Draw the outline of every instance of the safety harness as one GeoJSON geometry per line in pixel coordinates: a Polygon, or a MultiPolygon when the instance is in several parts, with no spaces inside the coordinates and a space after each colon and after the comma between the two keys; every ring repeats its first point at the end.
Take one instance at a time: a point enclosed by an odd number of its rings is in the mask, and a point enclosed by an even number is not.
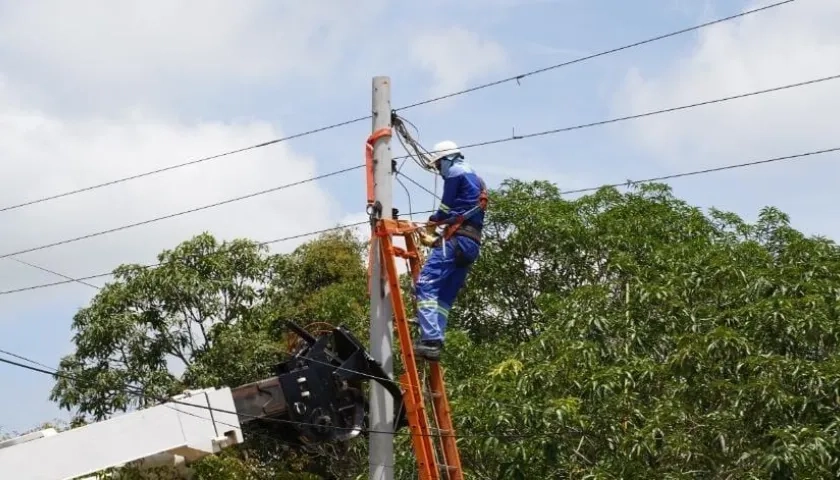
{"type": "Polygon", "coordinates": [[[477,242],[481,242],[481,233],[479,229],[469,224],[465,225],[465,222],[479,211],[486,211],[488,202],[488,197],[486,185],[483,179],[479,177],[479,180],[481,188],[477,205],[473,207],[465,213],[458,215],[452,223],[448,223],[443,232],[443,239],[448,240],[455,235],[462,235],[472,239],[477,242]]]}

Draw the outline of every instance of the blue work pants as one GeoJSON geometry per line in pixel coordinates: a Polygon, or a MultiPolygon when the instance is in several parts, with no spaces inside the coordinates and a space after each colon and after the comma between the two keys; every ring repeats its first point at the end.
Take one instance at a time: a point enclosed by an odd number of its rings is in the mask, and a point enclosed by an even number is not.
{"type": "Polygon", "coordinates": [[[467,237],[455,235],[442,245],[433,248],[422,269],[416,287],[417,293],[418,321],[421,332],[421,340],[443,340],[449,313],[458,293],[465,283],[467,275],[479,254],[481,244],[467,237]],[[460,248],[462,266],[457,266],[455,261],[456,247],[460,248]]]}

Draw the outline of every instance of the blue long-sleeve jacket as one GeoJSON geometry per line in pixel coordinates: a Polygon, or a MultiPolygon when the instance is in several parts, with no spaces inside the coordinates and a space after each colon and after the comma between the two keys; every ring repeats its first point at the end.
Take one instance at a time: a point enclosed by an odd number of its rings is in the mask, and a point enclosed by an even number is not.
{"type": "MultiPolygon", "coordinates": [[[[483,183],[481,179],[475,172],[469,164],[461,159],[455,162],[444,175],[443,194],[439,208],[429,219],[433,222],[441,222],[452,219],[467,212],[474,207],[478,206],[483,183]]],[[[485,212],[479,209],[464,222],[471,224],[480,229],[484,224],[485,212]]]]}

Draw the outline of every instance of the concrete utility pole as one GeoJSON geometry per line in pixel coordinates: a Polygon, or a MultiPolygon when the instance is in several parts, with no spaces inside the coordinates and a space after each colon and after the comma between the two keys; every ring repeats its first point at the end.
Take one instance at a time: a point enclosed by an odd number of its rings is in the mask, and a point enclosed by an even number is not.
{"type": "MultiPolygon", "coordinates": [[[[370,334],[370,355],[380,363],[389,377],[393,378],[393,318],[390,292],[383,278],[383,270],[380,242],[374,240],[371,244],[372,254],[372,268],[370,334]]],[[[392,216],[392,154],[390,144],[390,136],[385,136],[376,141],[373,145],[374,202],[380,206],[375,215],[379,218],[392,216]]],[[[370,433],[369,453],[370,480],[392,480],[394,475],[394,466],[393,433],[370,433]]],[[[369,414],[371,430],[382,432],[393,432],[394,402],[390,394],[378,383],[371,381],[370,409],[369,414]]],[[[386,76],[373,77],[372,108],[373,123],[372,132],[391,126],[391,91],[390,78],[386,76]]]]}

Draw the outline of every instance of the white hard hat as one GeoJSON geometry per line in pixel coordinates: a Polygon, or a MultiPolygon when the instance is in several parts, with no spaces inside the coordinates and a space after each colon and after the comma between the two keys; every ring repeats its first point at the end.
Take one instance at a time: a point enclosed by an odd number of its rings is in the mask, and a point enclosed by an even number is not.
{"type": "Polygon", "coordinates": [[[444,157],[455,154],[461,154],[460,150],[455,142],[447,140],[436,143],[431,151],[428,162],[430,167],[434,167],[434,163],[444,157]]]}

